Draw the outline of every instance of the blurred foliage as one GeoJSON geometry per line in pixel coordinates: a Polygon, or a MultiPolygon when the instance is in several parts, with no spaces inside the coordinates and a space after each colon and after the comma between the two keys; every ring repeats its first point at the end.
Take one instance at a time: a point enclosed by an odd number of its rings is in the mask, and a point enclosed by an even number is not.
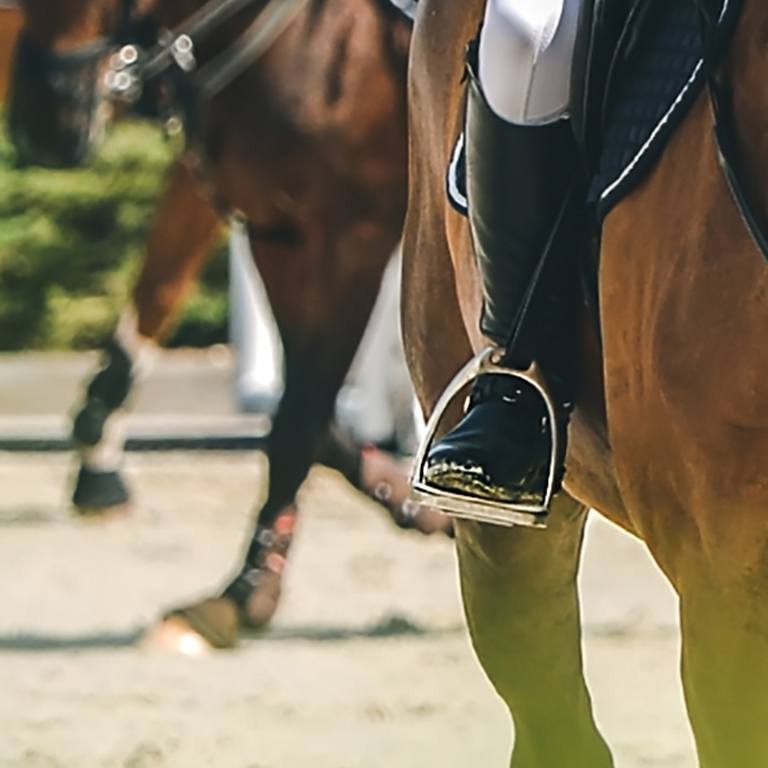
{"type": "MultiPolygon", "coordinates": [[[[57,171],[14,167],[14,153],[5,136],[0,132],[0,350],[89,348],[100,344],[112,331],[116,318],[128,299],[143,256],[143,245],[174,149],[155,126],[139,122],[123,122],[113,128],[107,141],[88,166],[79,170],[57,171]]],[[[223,244],[206,270],[203,282],[189,298],[168,343],[172,344],[205,345],[227,339],[227,264],[223,244]]]]}

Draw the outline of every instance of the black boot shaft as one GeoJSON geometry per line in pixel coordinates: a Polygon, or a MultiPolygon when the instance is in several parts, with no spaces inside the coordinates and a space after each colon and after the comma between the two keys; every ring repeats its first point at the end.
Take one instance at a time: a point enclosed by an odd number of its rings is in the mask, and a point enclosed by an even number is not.
{"type": "Polygon", "coordinates": [[[546,248],[579,166],[579,156],[570,124],[566,119],[538,126],[521,126],[510,123],[496,115],[486,101],[471,62],[469,60],[466,129],[467,186],[471,231],[483,285],[484,307],[480,329],[499,346],[506,346],[515,327],[520,309],[546,248]]]}

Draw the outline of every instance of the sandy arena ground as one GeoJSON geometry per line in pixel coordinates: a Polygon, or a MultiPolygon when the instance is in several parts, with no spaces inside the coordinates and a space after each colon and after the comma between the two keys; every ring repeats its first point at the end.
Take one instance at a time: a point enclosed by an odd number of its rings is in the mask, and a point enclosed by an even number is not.
{"type": "MultiPolygon", "coordinates": [[[[2,768],[153,768],[157,766],[236,768],[439,768],[506,767],[510,735],[507,714],[483,676],[470,650],[457,597],[455,560],[450,542],[424,539],[393,530],[376,508],[324,469],[314,471],[303,497],[304,515],[289,574],[287,599],[270,634],[245,641],[238,650],[199,658],[175,657],[136,649],[134,639],[164,608],[217,587],[237,556],[251,504],[262,488],[265,464],[260,454],[190,454],[130,455],[128,466],[140,498],[134,516],[97,525],[71,519],[65,500],[71,460],[61,455],[0,455],[0,573],[5,603],[0,619],[0,757],[2,768]]],[[[599,520],[592,528],[584,573],[587,656],[598,716],[618,756],[617,768],[689,768],[696,765],[676,673],[678,641],[674,599],[640,547],[599,520]]]]}

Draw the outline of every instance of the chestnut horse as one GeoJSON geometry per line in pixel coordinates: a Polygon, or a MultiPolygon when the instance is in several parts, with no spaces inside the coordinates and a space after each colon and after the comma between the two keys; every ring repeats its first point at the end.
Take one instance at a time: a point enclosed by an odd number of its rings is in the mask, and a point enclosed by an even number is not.
{"type": "MultiPolygon", "coordinates": [[[[158,337],[199,271],[222,226],[221,210],[238,209],[246,219],[252,250],[270,299],[284,348],[286,387],[269,436],[269,491],[245,565],[224,595],[180,611],[172,621],[190,624],[216,646],[233,643],[240,622],[258,627],[270,619],[279,596],[280,573],[296,511],[295,494],[316,457],[342,470],[355,484],[373,491],[380,479],[392,479],[393,464],[380,455],[370,463],[327,431],[336,398],[372,309],[384,268],[400,237],[406,194],[405,75],[410,29],[408,22],[384,0],[326,0],[306,6],[262,56],[194,114],[191,149],[175,166],[148,241],[147,259],[134,291],[134,314],[127,346],[142,347],[158,337]]],[[[21,51],[11,113],[12,134],[26,157],[76,162],[85,155],[103,106],[97,95],[100,79],[87,69],[66,70],[78,95],[96,94],[92,102],[73,105],[71,93],[57,94],[41,71],[39,50],[63,70],[73,57],[86,63],[92,51],[99,69],[124,9],[138,10],[158,28],[173,29],[204,3],[166,0],[136,4],[110,0],[49,4],[40,0],[24,0],[26,49],[21,51]],[[29,77],[44,77],[40,88],[30,88],[29,77]]],[[[243,18],[218,31],[215,45],[226,51],[263,1],[241,10],[243,18]]],[[[428,513],[429,520],[414,521],[430,531],[445,528],[445,521],[428,513]]],[[[124,367],[114,366],[123,387],[131,384],[124,367]]],[[[98,454],[106,441],[101,434],[93,447],[98,454]]]]}
{"type": "Polygon", "coordinates": [[[0,104],[4,103],[6,99],[11,69],[11,59],[16,39],[22,24],[21,12],[17,3],[6,0],[0,0],[0,104]]]}
{"type": "MultiPolygon", "coordinates": [[[[703,92],[649,176],[606,220],[599,277],[600,321],[586,315],[579,331],[581,380],[571,429],[565,493],[555,501],[548,530],[507,529],[462,522],[456,528],[466,614],[477,654],[512,715],[516,735],[511,764],[515,768],[608,768],[614,761],[595,723],[583,672],[576,579],[587,507],[592,507],[644,541],[680,597],[682,672],[688,710],[702,768],[757,768],[768,764],[768,451],[768,269],[733,200],[718,160],[709,99],[703,92]]],[[[444,173],[463,119],[462,52],[480,24],[485,0],[421,0],[413,39],[409,91],[411,113],[411,193],[404,245],[404,328],[409,363],[422,405],[428,413],[450,378],[482,344],[476,327],[481,303],[466,220],[450,208],[444,195],[444,173]]],[[[767,6],[763,0],[746,0],[720,76],[733,93],[733,115],[746,190],[761,224],[768,224],[768,185],[759,169],[768,167],[767,6]]]]}

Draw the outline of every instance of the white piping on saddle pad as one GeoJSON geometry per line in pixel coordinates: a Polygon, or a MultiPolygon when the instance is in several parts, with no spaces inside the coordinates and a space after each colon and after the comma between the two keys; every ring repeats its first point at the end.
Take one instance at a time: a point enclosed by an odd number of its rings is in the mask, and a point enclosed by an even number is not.
{"type": "Polygon", "coordinates": [[[405,15],[412,20],[415,19],[417,8],[417,0],[389,0],[393,5],[405,15]]]}
{"type": "MultiPolygon", "coordinates": [[[[654,144],[658,136],[668,123],[699,78],[704,64],[703,59],[700,59],[691,76],[682,89],[678,96],[659,122],[644,145],[639,150],[633,159],[627,166],[616,180],[601,194],[601,201],[607,200],[613,193],[634,171],[641,160],[654,144]]],[[[725,0],[717,23],[721,24],[729,10],[730,0],[725,0]]]]}

